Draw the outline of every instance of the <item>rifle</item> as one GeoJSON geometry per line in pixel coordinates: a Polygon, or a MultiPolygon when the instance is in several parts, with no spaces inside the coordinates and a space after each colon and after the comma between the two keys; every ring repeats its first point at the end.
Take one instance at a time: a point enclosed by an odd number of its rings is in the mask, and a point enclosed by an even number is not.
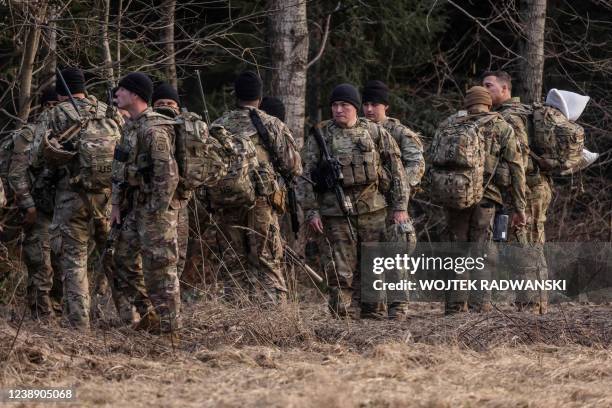
{"type": "Polygon", "coordinates": [[[328,292],[329,288],[322,277],[318,274],[307,264],[301,258],[288,244],[284,244],[284,251],[286,256],[288,260],[298,266],[307,273],[307,274],[314,282],[323,292],[328,292]]]}
{"type": "Polygon", "coordinates": [[[200,95],[202,99],[204,111],[204,117],[207,124],[208,125],[210,125],[210,120],[207,107],[204,90],[202,83],[200,74],[200,70],[196,70],[197,77],[198,81],[200,95]]]}
{"type": "Polygon", "coordinates": [[[297,239],[300,226],[299,224],[297,200],[295,189],[296,184],[293,176],[282,171],[279,159],[271,145],[269,133],[255,109],[249,109],[249,114],[251,121],[262,139],[266,148],[271,155],[274,168],[281,174],[287,186],[288,202],[292,229],[297,239]]]}
{"type": "Polygon", "coordinates": [[[323,162],[317,171],[317,176],[315,180],[316,184],[316,189],[320,191],[329,191],[333,189],[335,193],[337,201],[346,219],[350,235],[352,241],[356,241],[355,233],[350,220],[350,216],[355,214],[353,206],[350,197],[346,196],[342,187],[343,180],[342,167],[339,161],[331,155],[321,133],[319,128],[313,126],[312,132],[318,145],[322,155],[323,162]]]}

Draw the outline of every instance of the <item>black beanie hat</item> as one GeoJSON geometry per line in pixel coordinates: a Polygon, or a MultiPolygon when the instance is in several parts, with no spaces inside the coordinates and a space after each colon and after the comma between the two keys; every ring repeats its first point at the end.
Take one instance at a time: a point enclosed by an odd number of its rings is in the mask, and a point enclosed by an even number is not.
{"type": "Polygon", "coordinates": [[[333,90],[330,97],[330,105],[337,101],[341,101],[349,103],[356,107],[357,110],[359,110],[361,106],[361,98],[359,93],[356,87],[351,84],[345,83],[336,86],[333,90]]]}
{"type": "Polygon", "coordinates": [[[67,91],[59,75],[56,73],[56,82],[55,89],[58,95],[67,96],[70,94],[83,93],[85,92],[85,80],[83,72],[77,68],[66,68],[61,71],[61,74],[65,81],[68,88],[70,92],[67,91]]]}
{"type": "Polygon", "coordinates": [[[133,72],[128,74],[121,79],[118,84],[119,87],[122,87],[127,90],[134,93],[140,97],[146,102],[150,103],[153,91],[153,84],[151,80],[148,75],[138,72],[133,72]]]}
{"type": "Polygon", "coordinates": [[[261,79],[255,72],[251,71],[243,71],[236,79],[234,83],[234,87],[236,96],[239,100],[248,101],[252,101],[261,98],[262,94],[263,85],[261,79]]]}
{"type": "Polygon", "coordinates": [[[57,94],[55,87],[51,86],[46,88],[41,92],[40,103],[40,105],[43,105],[49,102],[54,102],[58,101],[57,94]]]}
{"type": "Polygon", "coordinates": [[[158,85],[155,88],[152,95],[152,103],[154,104],[157,100],[162,99],[168,99],[173,100],[180,105],[179,96],[177,90],[168,83],[163,82],[158,85]]]}
{"type": "Polygon", "coordinates": [[[279,98],[271,96],[265,96],[262,100],[259,108],[268,114],[276,117],[284,122],[285,120],[285,107],[283,103],[279,98]]]}
{"type": "Polygon", "coordinates": [[[368,102],[375,103],[380,103],[385,105],[389,105],[389,90],[385,83],[381,81],[377,80],[369,80],[365,85],[363,91],[362,99],[364,103],[368,102]]]}

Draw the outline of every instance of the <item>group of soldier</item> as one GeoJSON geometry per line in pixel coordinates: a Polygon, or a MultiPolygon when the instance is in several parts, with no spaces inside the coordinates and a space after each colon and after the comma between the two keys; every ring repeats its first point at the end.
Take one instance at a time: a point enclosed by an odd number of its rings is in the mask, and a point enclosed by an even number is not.
{"type": "MultiPolygon", "coordinates": [[[[164,83],[155,86],[147,75],[137,72],[126,74],[112,91],[114,108],[87,93],[82,70],[68,67],[58,74],[55,92],[45,91],[37,118],[15,132],[7,183],[23,216],[23,252],[28,271],[27,299],[33,319],[54,320],[51,292],[55,276],[59,276],[63,290],[63,321],[75,328],[88,330],[92,318],[90,296],[106,278],[119,316],[124,323],[155,333],[175,335],[181,327],[179,278],[185,265],[190,230],[189,205],[213,194],[195,194],[175,157],[178,136],[175,123],[182,112],[177,90],[164,83]],[[71,152],[70,141],[83,136],[94,146],[110,146],[113,166],[97,171],[113,175],[110,186],[88,173],[99,163],[88,163],[84,148],[71,152]],[[102,270],[90,289],[88,277],[92,240],[100,253],[115,231],[113,259],[102,259],[102,270]]],[[[201,189],[211,188],[222,179],[239,175],[226,173],[238,159],[249,163],[252,198],[247,205],[231,196],[231,189],[219,192],[222,197],[204,204],[214,218],[217,237],[216,259],[223,264],[225,293],[232,300],[239,291],[270,305],[282,304],[287,296],[284,243],[279,222],[285,207],[284,181],[299,179],[303,194],[302,207],[308,228],[307,235],[319,244],[320,266],[328,286],[328,306],[332,316],[400,319],[406,316],[408,296],[387,304],[361,302],[360,273],[361,242],[385,242],[401,236],[406,242],[416,243],[416,234],[409,213],[409,201],[425,172],[424,150],[418,134],[388,115],[390,101],[389,88],[381,81],[367,81],[361,93],[351,84],[336,85],[330,96],[331,119],[319,124],[309,133],[301,156],[291,132],[281,119],[260,109],[263,86],[258,74],[246,70],[235,79],[236,107],[207,126],[200,123],[202,138],[212,142],[199,156],[212,162],[225,155],[222,163],[201,189]],[[341,193],[325,180],[335,171],[341,179],[341,193]],[[332,155],[337,167],[322,165],[326,155],[332,155]],[[240,139],[255,149],[236,148],[240,139]]],[[[503,71],[485,73],[481,86],[470,87],[463,102],[467,117],[476,120],[491,110],[499,112],[481,125],[489,155],[508,170],[510,181],[505,187],[487,181],[481,201],[465,209],[446,209],[447,231],[452,242],[490,242],[495,209],[505,205],[514,209],[512,224],[518,241],[534,245],[543,245],[546,211],[551,200],[551,181],[529,154],[530,138],[528,120],[518,99],[511,96],[511,77],[503,71]]],[[[491,299],[463,292],[447,295],[445,313],[491,310],[491,299]]],[[[517,308],[545,312],[545,297],[516,299],[517,308]]],[[[546,264],[542,254],[538,266],[540,279],[546,276],[546,264]]]]}

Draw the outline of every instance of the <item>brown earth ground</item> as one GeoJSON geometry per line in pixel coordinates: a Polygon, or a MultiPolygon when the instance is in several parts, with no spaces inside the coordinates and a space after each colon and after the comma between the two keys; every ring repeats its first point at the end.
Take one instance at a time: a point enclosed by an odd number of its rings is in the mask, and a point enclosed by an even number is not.
{"type": "Polygon", "coordinates": [[[87,335],[54,325],[42,326],[7,311],[0,323],[0,359],[2,388],[17,386],[46,387],[73,387],[78,395],[75,404],[62,403],[57,406],[194,407],[198,406],[319,407],[467,407],[612,406],[612,306],[567,304],[552,306],[549,315],[539,316],[513,312],[509,307],[496,308],[492,313],[444,317],[439,303],[413,303],[410,319],[404,322],[335,320],[330,318],[321,302],[312,300],[272,310],[261,310],[254,306],[236,309],[219,302],[201,300],[184,305],[184,328],[178,345],[146,333],[100,323],[87,335]]]}

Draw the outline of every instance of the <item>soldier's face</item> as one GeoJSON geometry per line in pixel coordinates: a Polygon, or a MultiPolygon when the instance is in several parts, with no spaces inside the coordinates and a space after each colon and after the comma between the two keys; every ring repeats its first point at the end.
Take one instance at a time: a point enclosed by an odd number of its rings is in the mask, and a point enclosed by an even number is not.
{"type": "Polygon", "coordinates": [[[128,109],[134,102],[135,98],[137,98],[137,95],[129,91],[122,87],[119,87],[115,93],[114,101],[116,101],[117,107],[120,109],[128,109]]]}
{"type": "Polygon", "coordinates": [[[492,99],[493,105],[497,105],[502,103],[511,97],[510,92],[507,85],[498,80],[498,78],[494,76],[488,76],[483,79],[483,86],[488,90],[490,94],[492,99]]]}
{"type": "Polygon", "coordinates": [[[171,99],[159,99],[154,102],[154,108],[167,108],[171,109],[177,113],[179,112],[179,107],[176,101],[175,101],[171,99]]]}
{"type": "Polygon", "coordinates": [[[339,126],[344,127],[349,127],[355,124],[357,120],[357,110],[351,103],[340,101],[332,103],[331,108],[332,112],[332,116],[334,120],[339,126]]]}
{"type": "Polygon", "coordinates": [[[388,106],[381,103],[365,102],[363,105],[363,111],[366,118],[378,123],[382,121],[386,118],[386,113],[388,106]]]}

